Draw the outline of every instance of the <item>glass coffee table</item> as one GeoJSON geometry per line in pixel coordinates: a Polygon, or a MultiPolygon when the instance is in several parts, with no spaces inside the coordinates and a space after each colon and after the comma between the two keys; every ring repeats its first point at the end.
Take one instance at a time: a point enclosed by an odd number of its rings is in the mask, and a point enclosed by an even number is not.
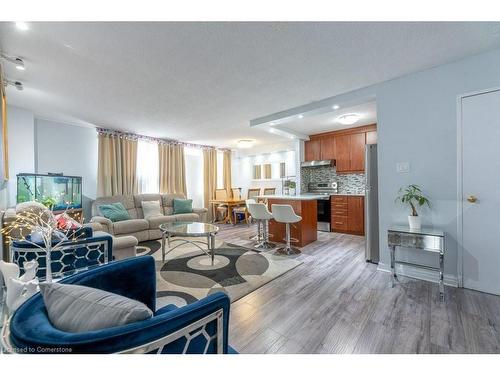
{"type": "Polygon", "coordinates": [[[219,230],[219,228],[213,224],[198,222],[173,222],[171,223],[160,224],[159,228],[162,232],[162,260],[164,263],[166,255],[178,247],[187,244],[193,245],[200,249],[204,253],[211,258],[212,265],[214,264],[215,240],[215,236],[219,230]],[[202,238],[206,239],[205,243],[202,238]],[[167,251],[166,245],[168,245],[168,249],[167,251]],[[194,239],[187,239],[189,238],[196,238],[194,239]]]}

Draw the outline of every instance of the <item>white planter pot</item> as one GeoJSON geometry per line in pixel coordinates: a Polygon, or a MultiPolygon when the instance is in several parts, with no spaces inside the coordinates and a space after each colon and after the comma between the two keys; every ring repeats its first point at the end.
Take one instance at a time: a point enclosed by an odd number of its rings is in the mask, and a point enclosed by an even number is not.
{"type": "Polygon", "coordinates": [[[419,216],[410,216],[412,215],[408,216],[409,225],[410,229],[421,229],[421,217],[419,216]]]}

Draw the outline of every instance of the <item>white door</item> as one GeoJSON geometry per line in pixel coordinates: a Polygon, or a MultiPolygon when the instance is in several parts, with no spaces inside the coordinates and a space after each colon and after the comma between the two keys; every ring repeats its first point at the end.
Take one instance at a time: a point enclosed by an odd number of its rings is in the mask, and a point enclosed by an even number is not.
{"type": "Polygon", "coordinates": [[[500,91],[486,93],[462,98],[462,139],[463,217],[463,287],[500,295],[500,91]]]}

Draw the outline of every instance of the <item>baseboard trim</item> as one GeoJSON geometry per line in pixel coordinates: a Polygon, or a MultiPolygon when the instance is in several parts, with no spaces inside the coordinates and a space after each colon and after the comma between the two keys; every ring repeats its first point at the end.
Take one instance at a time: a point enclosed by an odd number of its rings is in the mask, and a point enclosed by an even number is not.
{"type": "MultiPolygon", "coordinates": [[[[437,283],[438,279],[436,272],[430,271],[432,270],[421,269],[404,265],[396,265],[397,269],[397,274],[421,280],[437,283]]],[[[454,287],[458,287],[458,280],[456,276],[451,274],[445,274],[443,278],[445,285],[454,287]]],[[[390,273],[390,266],[387,264],[379,263],[377,269],[380,271],[390,273]]]]}

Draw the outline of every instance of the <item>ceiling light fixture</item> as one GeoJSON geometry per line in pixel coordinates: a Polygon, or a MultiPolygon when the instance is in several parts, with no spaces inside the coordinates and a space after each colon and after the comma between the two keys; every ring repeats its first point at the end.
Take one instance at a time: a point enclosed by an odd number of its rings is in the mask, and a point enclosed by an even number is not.
{"type": "Polygon", "coordinates": [[[351,125],[357,122],[358,121],[360,116],[354,113],[349,113],[351,114],[345,114],[338,117],[337,117],[336,121],[344,125],[351,125]]]}
{"type": "Polygon", "coordinates": [[[338,105],[333,105],[332,109],[336,110],[340,108],[340,106],[338,105]]]}
{"type": "Polygon", "coordinates": [[[275,125],[275,122],[270,122],[270,125],[273,126],[275,125]]]}
{"type": "Polygon", "coordinates": [[[23,60],[19,57],[7,55],[7,54],[0,52],[0,59],[3,59],[7,61],[16,65],[16,69],[23,71],[25,70],[25,65],[23,60]]]}
{"type": "Polygon", "coordinates": [[[24,87],[23,86],[22,82],[18,81],[14,81],[6,79],[5,81],[5,85],[10,85],[16,88],[17,90],[22,91],[24,87]]]}
{"type": "Polygon", "coordinates": [[[298,117],[300,119],[302,119],[304,117],[303,114],[299,114],[298,117]]]}
{"type": "Polygon", "coordinates": [[[15,24],[18,29],[22,31],[26,31],[29,30],[29,27],[27,23],[25,22],[15,22],[15,24]]]}
{"type": "Polygon", "coordinates": [[[237,142],[238,148],[251,148],[253,145],[255,141],[250,139],[242,139],[237,142]]]}

